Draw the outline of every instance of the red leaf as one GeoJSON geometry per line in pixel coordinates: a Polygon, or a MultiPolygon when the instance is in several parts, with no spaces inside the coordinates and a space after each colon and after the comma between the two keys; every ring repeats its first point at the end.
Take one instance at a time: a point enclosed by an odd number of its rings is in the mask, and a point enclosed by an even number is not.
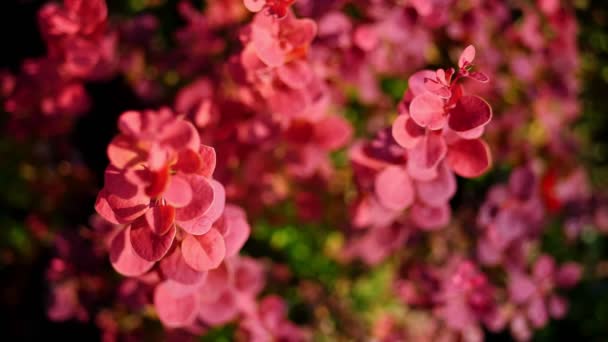
{"type": "Polygon", "coordinates": [[[117,272],[125,276],[138,276],[143,274],[149,270],[154,264],[154,262],[148,261],[142,258],[134,252],[130,239],[130,225],[116,235],[112,241],[110,248],[110,260],[112,265],[117,272]]]}
{"type": "Polygon", "coordinates": [[[450,110],[448,123],[449,127],[460,135],[466,134],[476,130],[479,128],[484,126],[489,123],[492,117],[492,111],[490,105],[485,101],[479,97],[475,96],[468,96],[466,95],[461,97],[454,107],[450,110]]]}
{"type": "Polygon", "coordinates": [[[175,211],[174,207],[166,205],[161,206],[156,206],[149,209],[145,214],[145,220],[151,231],[158,235],[163,235],[167,233],[173,226],[174,221],[175,217],[175,211]]]}
{"type": "Polygon", "coordinates": [[[168,252],[173,242],[176,232],[175,226],[171,225],[169,230],[163,235],[158,235],[154,233],[150,227],[149,227],[145,218],[140,218],[131,225],[130,236],[133,248],[136,253],[144,259],[150,261],[158,261],[168,252]]]}
{"type": "Polygon", "coordinates": [[[466,140],[459,140],[449,146],[447,157],[448,164],[457,175],[469,178],[476,177],[488,170],[491,164],[491,156],[489,148],[485,142],[479,139],[471,140],[466,140]]]}

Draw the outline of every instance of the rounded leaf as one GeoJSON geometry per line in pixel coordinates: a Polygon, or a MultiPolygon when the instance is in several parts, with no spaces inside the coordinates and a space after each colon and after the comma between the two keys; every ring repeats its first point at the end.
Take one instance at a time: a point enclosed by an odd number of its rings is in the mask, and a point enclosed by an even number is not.
{"type": "Polygon", "coordinates": [[[455,107],[450,110],[448,124],[451,129],[460,135],[465,134],[464,138],[475,138],[480,135],[479,128],[488,124],[492,117],[492,110],[489,104],[484,100],[476,96],[465,95],[460,98],[456,104],[455,107]],[[476,136],[470,137],[465,135],[473,130],[476,136]]]}
{"type": "Polygon", "coordinates": [[[409,110],[411,118],[419,125],[434,130],[442,129],[445,125],[447,121],[447,116],[444,108],[445,104],[443,98],[428,92],[422,94],[415,97],[410,104],[409,110]]]}
{"type": "Polygon", "coordinates": [[[241,208],[233,205],[226,205],[223,216],[224,232],[222,232],[224,239],[226,250],[226,257],[230,257],[236,255],[244,245],[250,234],[251,229],[247,221],[245,213],[241,208]]]}
{"type": "Polygon", "coordinates": [[[173,242],[176,232],[175,226],[171,225],[168,231],[163,235],[158,235],[152,231],[145,218],[140,218],[131,225],[130,236],[133,249],[136,253],[144,259],[150,261],[158,261],[168,252],[173,242]]]}
{"type": "Polygon", "coordinates": [[[200,159],[202,164],[199,173],[204,176],[210,178],[213,174],[216,167],[216,153],[214,148],[206,145],[201,145],[199,152],[200,159]]]}
{"type": "Polygon", "coordinates": [[[315,139],[320,146],[330,151],[333,151],[346,145],[351,138],[353,133],[353,128],[347,120],[340,116],[334,115],[325,118],[318,122],[314,127],[314,131],[315,139]]]}
{"type": "Polygon", "coordinates": [[[181,249],[178,244],[175,244],[168,254],[160,261],[160,268],[162,272],[166,277],[179,283],[188,285],[199,284],[206,275],[206,273],[195,270],[186,263],[183,258],[181,249]]]}
{"type": "Polygon", "coordinates": [[[220,233],[215,229],[210,229],[208,232],[202,235],[187,235],[181,245],[183,257],[186,263],[195,270],[202,271],[207,271],[218,267],[226,255],[226,248],[224,239],[220,233]]]}
{"type": "Polygon", "coordinates": [[[448,203],[435,207],[427,206],[419,203],[415,203],[410,210],[410,216],[413,222],[420,228],[424,230],[434,230],[442,228],[449,224],[451,213],[450,207],[448,203]]]}
{"type": "Polygon", "coordinates": [[[112,140],[107,149],[107,154],[112,165],[119,169],[122,169],[133,166],[138,162],[143,160],[143,153],[135,148],[133,143],[130,139],[123,135],[119,135],[112,140]]]}
{"type": "Polygon", "coordinates": [[[247,294],[255,298],[263,289],[265,285],[265,278],[264,269],[261,263],[252,258],[246,257],[240,257],[237,259],[232,259],[234,261],[234,286],[239,292],[247,294]]]}
{"type": "Polygon", "coordinates": [[[425,129],[417,124],[407,115],[402,114],[397,117],[394,122],[392,126],[392,133],[393,137],[398,144],[407,149],[413,148],[420,140],[424,135],[425,129]]]}
{"type": "MultiPolygon", "coordinates": [[[[207,210],[200,216],[193,215],[192,212],[188,213],[182,213],[182,210],[189,208],[181,208],[176,211],[176,221],[182,229],[191,234],[196,235],[200,235],[205,233],[210,229],[212,225],[221,215],[225,206],[225,191],[222,185],[218,182],[214,180],[208,181],[205,179],[211,185],[213,193],[212,203],[209,205],[207,210]],[[186,220],[183,218],[188,218],[194,216],[192,219],[186,220]]],[[[204,196],[207,196],[203,190],[204,188],[202,181],[198,180],[199,181],[192,181],[196,196],[192,203],[199,201],[206,204],[204,196]]],[[[193,212],[198,213],[202,205],[197,205],[197,207],[193,208],[193,212]]]]}
{"type": "Polygon", "coordinates": [[[98,195],[95,206],[98,213],[109,221],[117,224],[130,223],[145,212],[148,208],[150,199],[144,194],[142,188],[137,184],[129,180],[127,173],[117,169],[110,165],[106,170],[104,176],[105,181],[104,188],[98,195]]]}
{"type": "Polygon", "coordinates": [[[417,180],[426,181],[433,179],[437,176],[437,167],[444,158],[448,150],[447,144],[442,136],[434,133],[429,133],[424,136],[414,148],[408,150],[408,155],[407,170],[411,177],[417,180]]]}
{"type": "Polygon", "coordinates": [[[476,139],[474,140],[459,140],[449,146],[447,157],[448,164],[453,171],[460,176],[470,178],[479,176],[488,170],[492,162],[489,148],[483,140],[476,139]]]}
{"type": "Polygon", "coordinates": [[[244,4],[247,9],[252,12],[258,12],[262,10],[266,4],[266,0],[244,0],[244,4]]]}
{"type": "Polygon", "coordinates": [[[141,258],[133,249],[130,238],[130,233],[131,227],[128,226],[117,234],[112,241],[110,248],[110,260],[112,265],[117,272],[128,277],[141,275],[148,271],[155,263],[141,258]]]}
{"type": "Polygon", "coordinates": [[[399,211],[404,209],[411,205],[414,199],[414,193],[412,183],[410,178],[406,171],[403,168],[395,166],[389,166],[377,175],[375,181],[375,192],[380,204],[391,210],[399,211]]]}
{"type": "Polygon", "coordinates": [[[204,322],[210,325],[215,326],[225,324],[236,318],[240,311],[237,299],[231,291],[224,291],[216,300],[203,303],[198,313],[198,317],[204,322]]]}
{"type": "Polygon", "coordinates": [[[456,179],[454,175],[443,162],[438,168],[438,173],[437,177],[429,181],[421,181],[415,182],[417,196],[421,201],[430,206],[440,206],[446,204],[455,194],[457,186],[456,179]]]}
{"type": "Polygon", "coordinates": [[[194,200],[193,196],[197,195],[195,191],[188,182],[188,181],[179,176],[172,176],[169,182],[168,188],[164,191],[163,196],[166,201],[173,206],[177,208],[182,208],[191,205],[194,200]]]}
{"type": "Polygon", "coordinates": [[[164,235],[175,225],[173,225],[175,217],[175,208],[171,206],[167,205],[162,205],[160,206],[155,206],[146,211],[145,216],[145,220],[147,224],[151,231],[158,235],[164,235]]]}
{"type": "Polygon", "coordinates": [[[156,288],[154,294],[154,305],[160,320],[167,327],[173,328],[184,327],[192,324],[194,321],[200,308],[200,302],[197,295],[195,293],[182,296],[177,296],[173,293],[171,291],[170,287],[165,283],[161,283],[156,288]]]}
{"type": "Polygon", "coordinates": [[[178,171],[185,173],[196,173],[201,169],[202,165],[202,161],[199,154],[195,151],[188,149],[184,149],[186,150],[181,150],[178,154],[178,159],[176,163],[173,168],[178,171]]]}
{"type": "Polygon", "coordinates": [[[176,221],[186,221],[194,219],[203,215],[210,207],[214,200],[214,190],[209,180],[202,176],[194,175],[187,176],[184,176],[182,181],[187,184],[188,187],[193,195],[187,206],[180,208],[176,211],[176,221]]]}
{"type": "Polygon", "coordinates": [[[408,89],[414,97],[416,97],[427,92],[425,84],[426,79],[436,79],[436,72],[431,70],[421,70],[411,75],[408,81],[408,89]]]}
{"type": "Polygon", "coordinates": [[[223,292],[227,290],[226,284],[233,283],[233,278],[232,269],[228,267],[227,263],[225,262],[218,267],[214,269],[207,272],[207,277],[204,283],[202,284],[200,293],[201,295],[201,300],[204,302],[212,302],[216,300],[223,292]]]}

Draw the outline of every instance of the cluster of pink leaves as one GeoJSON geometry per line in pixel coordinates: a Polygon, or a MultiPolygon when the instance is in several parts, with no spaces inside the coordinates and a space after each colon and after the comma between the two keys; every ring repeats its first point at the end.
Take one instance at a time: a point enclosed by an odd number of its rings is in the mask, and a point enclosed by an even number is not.
{"type": "Polygon", "coordinates": [[[3,108],[11,114],[10,129],[11,134],[22,138],[33,134],[50,135],[63,134],[70,130],[72,117],[79,115],[87,111],[89,106],[89,99],[84,87],[84,81],[107,77],[116,66],[116,35],[107,28],[108,9],[104,0],[85,1],[81,0],[65,0],[63,4],[49,3],[40,10],[38,19],[41,33],[46,44],[47,54],[43,57],[27,60],[23,63],[21,73],[17,75],[5,75],[11,79],[10,86],[3,90],[2,96],[6,98],[3,108]]]}
{"type": "Polygon", "coordinates": [[[513,171],[507,184],[499,184],[491,188],[478,214],[477,221],[480,236],[476,241],[477,255],[465,260],[458,251],[448,254],[450,259],[439,265],[428,263],[413,263],[403,269],[395,284],[395,294],[409,306],[418,310],[430,311],[435,322],[432,327],[425,330],[425,338],[433,339],[444,338],[451,340],[461,338],[468,341],[483,341],[483,328],[496,332],[508,329],[517,341],[531,340],[533,331],[544,327],[550,318],[561,319],[567,312],[568,302],[560,292],[575,286],[582,277],[582,267],[573,261],[558,265],[552,256],[545,254],[537,255],[545,217],[545,204],[541,197],[539,180],[539,163],[531,163],[513,171]],[[491,267],[493,274],[500,273],[502,277],[494,278],[485,273],[484,267],[491,267]]]}
{"type": "Polygon", "coordinates": [[[465,94],[462,85],[457,82],[461,79],[468,78],[487,83],[488,77],[482,73],[472,70],[472,62],[475,57],[475,47],[469,46],[461,54],[458,64],[459,71],[439,69],[435,72],[429,70],[418,72],[410,77],[408,90],[399,106],[399,114],[392,127],[392,137],[386,130],[380,132],[376,139],[370,142],[360,142],[354,145],[350,152],[350,158],[356,173],[356,182],[360,189],[359,197],[354,207],[353,226],[357,228],[374,227],[363,239],[357,241],[350,252],[362,255],[369,262],[378,262],[387,254],[386,250],[397,249],[404,241],[407,227],[415,227],[422,230],[434,230],[444,227],[449,223],[451,215],[449,201],[456,192],[455,174],[465,177],[476,177],[488,170],[491,164],[491,157],[488,145],[480,138],[492,117],[492,109],[484,100],[476,96],[465,94]],[[395,244],[386,246],[386,238],[395,244]],[[404,218],[403,211],[409,208],[408,215],[404,218]]]}
{"type": "Polygon", "coordinates": [[[225,204],[225,192],[222,185],[211,178],[216,164],[216,157],[213,148],[201,144],[199,135],[193,125],[177,116],[169,108],[157,111],[126,112],[119,119],[120,134],[113,139],[108,148],[110,164],[106,170],[104,187],[99,194],[96,204],[97,212],[109,222],[125,225],[112,240],[110,248],[110,260],[117,271],[126,276],[140,276],[156,267],[163,282],[157,286],[154,302],[162,321],[169,326],[184,326],[192,323],[199,309],[200,300],[192,298],[203,287],[213,283],[207,280],[207,273],[220,267],[226,258],[234,257],[246,241],[250,231],[245,214],[239,207],[225,204]],[[182,302],[190,305],[177,305],[182,302]]]}
{"type": "Polygon", "coordinates": [[[560,319],[564,317],[567,311],[567,300],[559,294],[558,290],[572,288],[581,277],[581,269],[579,265],[569,262],[558,266],[551,256],[543,254],[529,267],[519,268],[513,267],[506,270],[507,282],[501,285],[493,284],[489,278],[476,264],[475,260],[453,260],[441,266],[419,264],[409,268],[402,278],[398,279],[395,286],[395,292],[402,301],[415,310],[429,310],[436,320],[432,327],[425,330],[425,339],[438,339],[476,341],[484,341],[484,328],[494,332],[499,332],[508,328],[515,339],[519,341],[527,341],[531,339],[533,330],[543,328],[550,318],[560,319]]]}
{"type": "MultiPolygon", "coordinates": [[[[20,76],[0,75],[5,108],[21,121],[24,136],[34,127],[53,129],[46,119],[32,126],[31,119],[60,118],[55,134],[69,131],[69,117],[85,111],[88,100],[82,83],[122,72],[143,101],[158,102],[164,93],[160,75],[175,71],[189,84],[179,89],[173,107],[180,117],[169,110],[124,113],[119,122],[120,133],[107,149],[110,162],[96,207],[100,214],[115,225],[108,248],[114,269],[129,277],[121,288],[135,311],[152,302],[164,326],[196,334],[209,327],[239,319],[239,335],[245,340],[303,340],[308,337],[285,319],[285,304],[274,295],[256,303],[264,281],[262,266],[253,259],[236,256],[250,232],[243,210],[224,201],[243,203],[250,215],[291,196],[296,200],[300,216],[319,218],[320,197],[301,188],[327,189],[335,177],[328,154],[348,145],[354,130],[339,113],[346,103],[345,89],[356,88],[359,101],[373,109],[366,128],[376,136],[370,141],[356,141],[348,150],[357,188],[345,254],[375,264],[416,241],[416,236],[430,234],[461,218],[448,204],[456,192],[456,175],[467,178],[481,176],[492,164],[488,146],[481,137],[485,132],[500,162],[549,147],[549,158],[572,160],[577,142],[563,129],[578,116],[576,22],[569,8],[554,1],[539,1],[537,5],[523,4],[522,22],[514,22],[508,4],[500,0],[474,1],[468,6],[458,6],[456,1],[365,2],[362,21],[343,13],[344,1],[240,0],[209,2],[205,15],[183,0],[177,7],[186,24],[175,33],[176,49],[161,52],[153,43],[159,24],[156,17],[145,14],[108,29],[106,2],[65,0],[64,5],[47,5],[40,13],[41,28],[48,48],[48,57],[25,62],[20,76]],[[460,47],[473,41],[481,53],[477,57],[472,45],[462,51],[457,69],[419,70],[437,60],[431,57],[438,32],[460,47]],[[409,87],[397,109],[399,114],[390,129],[377,121],[394,106],[379,87],[379,77],[409,78],[409,87]],[[238,33],[243,48],[228,58],[222,55],[227,45],[219,31],[237,28],[247,16],[244,7],[257,14],[238,33]],[[540,124],[545,135],[539,145],[519,136],[532,122],[540,124]],[[493,103],[511,99],[494,119],[490,105],[473,93],[482,95],[493,103]],[[474,59],[492,79],[472,67],[474,59]],[[291,5],[308,18],[296,18],[291,5]],[[217,56],[227,61],[218,66],[217,56]],[[556,33],[549,39],[547,28],[556,33]]],[[[536,171],[526,168],[514,171],[509,184],[493,187],[478,215],[479,237],[472,238],[478,255],[436,267],[414,260],[415,267],[396,288],[408,305],[430,311],[439,324],[426,339],[445,337],[480,340],[481,326],[498,331],[509,325],[515,337],[525,340],[550,317],[563,317],[567,303],[555,290],[572,286],[581,274],[574,264],[557,265],[548,255],[529,262],[549,211],[543,207],[536,171]],[[493,283],[482,271],[484,266],[501,267],[509,284],[493,283]]],[[[51,315],[58,320],[85,315],[76,289],[82,280],[60,281],[54,296],[66,306],[51,307],[51,315]]],[[[547,190],[562,203],[588,204],[590,193],[571,195],[586,179],[581,173],[547,190]]],[[[576,210],[566,216],[575,238],[588,220],[607,221],[605,211],[589,213],[576,210]]],[[[98,319],[106,334],[117,334],[117,323],[108,315],[98,319]]],[[[59,261],[51,267],[65,269],[59,261]]]]}
{"type": "MultiPolygon", "coordinates": [[[[230,162],[218,164],[217,176],[226,185],[228,198],[247,203],[247,209],[254,212],[258,206],[268,207],[290,196],[298,196],[292,184],[327,183],[334,170],[329,158],[329,154],[343,147],[350,141],[353,131],[349,122],[334,111],[327,82],[315,68],[309,57],[309,51],[317,30],[316,22],[308,19],[299,19],[289,10],[282,19],[261,12],[254,16],[252,22],[243,28],[240,33],[243,49],[228,59],[226,77],[231,81],[228,86],[220,80],[204,77],[179,90],[175,102],[176,110],[187,114],[200,131],[202,138],[213,145],[230,162]],[[258,197],[252,197],[251,193],[258,193],[258,197]]],[[[311,202],[317,202],[309,196],[311,202]]]]}

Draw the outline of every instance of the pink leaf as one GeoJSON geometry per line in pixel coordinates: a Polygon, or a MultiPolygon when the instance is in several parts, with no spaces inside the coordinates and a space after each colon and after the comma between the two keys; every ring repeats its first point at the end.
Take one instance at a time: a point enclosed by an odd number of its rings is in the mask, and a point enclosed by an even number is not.
{"type": "Polygon", "coordinates": [[[184,260],[180,246],[176,243],[174,246],[164,258],[160,262],[160,268],[164,276],[179,283],[189,285],[197,284],[201,283],[202,278],[206,277],[206,272],[199,272],[188,265],[184,260]]]}
{"type": "Polygon", "coordinates": [[[289,87],[293,89],[301,89],[305,87],[309,84],[313,77],[313,72],[310,67],[308,63],[302,60],[296,60],[291,62],[284,64],[277,69],[277,75],[279,79],[289,87]]]}
{"type": "Polygon", "coordinates": [[[416,202],[410,209],[410,215],[413,222],[420,228],[424,230],[434,230],[442,228],[449,224],[451,213],[450,207],[448,203],[435,207],[427,206],[416,202]]]}
{"type": "Polygon", "coordinates": [[[197,130],[192,123],[184,120],[176,120],[174,123],[163,129],[161,146],[168,146],[174,150],[187,149],[197,151],[200,147],[200,137],[197,130]]]}
{"type": "Polygon", "coordinates": [[[234,280],[235,288],[242,293],[250,295],[254,297],[258,295],[263,290],[265,283],[265,278],[264,269],[261,263],[252,258],[245,257],[241,257],[237,259],[232,259],[234,261],[234,280]]]}
{"type": "Polygon", "coordinates": [[[218,182],[214,180],[209,181],[203,177],[197,177],[193,176],[190,180],[196,196],[190,206],[176,210],[176,221],[182,229],[191,234],[196,235],[200,235],[205,233],[210,229],[212,225],[221,215],[225,206],[225,191],[222,185],[218,182]],[[209,204],[209,195],[207,185],[211,186],[212,195],[211,200],[209,204]]]}
{"type": "Polygon", "coordinates": [[[200,294],[201,292],[201,300],[206,303],[216,301],[221,295],[224,291],[229,290],[225,285],[234,281],[232,271],[232,269],[229,269],[225,261],[218,267],[207,272],[207,277],[206,281],[202,284],[200,294]]]}
{"type": "Polygon", "coordinates": [[[132,136],[138,136],[143,128],[142,117],[142,113],[135,111],[128,111],[120,115],[118,122],[119,130],[124,134],[132,136]]]}
{"type": "Polygon", "coordinates": [[[562,319],[566,315],[568,308],[568,301],[562,297],[554,295],[549,298],[548,308],[550,316],[556,319],[562,319]]]}
{"type": "Polygon", "coordinates": [[[225,240],[226,252],[226,257],[230,257],[236,255],[246,242],[250,234],[251,229],[247,221],[245,213],[241,208],[233,205],[226,205],[223,216],[225,217],[223,221],[225,230],[222,234],[225,240]]]}
{"type": "Polygon", "coordinates": [[[442,129],[447,121],[447,116],[444,107],[445,104],[443,99],[438,96],[428,92],[427,92],[415,97],[410,104],[409,110],[411,118],[419,125],[423,127],[426,127],[432,130],[442,129]]]}
{"type": "Polygon", "coordinates": [[[394,166],[389,166],[377,175],[375,181],[375,193],[380,203],[387,208],[397,211],[402,210],[410,206],[414,199],[414,193],[412,183],[406,171],[400,167],[394,166]]]}
{"type": "Polygon", "coordinates": [[[333,115],[325,118],[320,121],[315,125],[314,130],[315,139],[316,139],[320,146],[330,151],[332,151],[342,147],[348,143],[352,136],[353,132],[352,126],[350,124],[347,120],[340,116],[333,115]]]}
{"type": "Polygon", "coordinates": [[[239,313],[239,307],[237,301],[238,300],[231,291],[225,291],[214,301],[202,303],[198,316],[202,321],[213,326],[225,324],[236,318],[239,313]]]}
{"type": "Polygon", "coordinates": [[[412,74],[408,80],[408,91],[411,92],[414,97],[421,95],[427,92],[425,84],[425,79],[432,79],[436,78],[436,72],[431,70],[423,70],[412,74]]]}
{"type": "Polygon", "coordinates": [[[466,66],[471,64],[475,58],[476,52],[474,46],[470,45],[465,48],[465,49],[460,56],[458,64],[459,68],[462,68],[466,66]]]}
{"type": "Polygon", "coordinates": [[[198,236],[188,235],[186,237],[182,242],[182,252],[185,262],[194,269],[200,271],[207,271],[218,267],[226,255],[226,248],[224,239],[220,233],[215,229],[211,229],[206,233],[198,236]]]}
{"type": "Polygon", "coordinates": [[[189,183],[183,178],[177,175],[173,175],[175,176],[170,177],[169,185],[163,194],[163,196],[167,202],[173,206],[179,208],[190,206],[194,199],[193,198],[193,189],[189,183]]]}
{"type": "Polygon", "coordinates": [[[200,171],[199,169],[200,174],[206,177],[211,178],[214,172],[216,165],[216,153],[214,148],[206,145],[201,145],[199,153],[200,153],[200,157],[202,165],[200,171]]]}
{"type": "Polygon", "coordinates": [[[456,191],[456,179],[454,175],[444,162],[438,168],[438,173],[437,177],[429,181],[421,181],[415,182],[417,195],[421,201],[430,206],[440,206],[446,204],[452,198],[456,191]]]}
{"type": "Polygon", "coordinates": [[[97,200],[95,203],[95,209],[97,213],[107,220],[115,224],[122,224],[131,222],[147,211],[148,207],[148,203],[150,200],[146,198],[140,198],[124,199],[114,194],[111,194],[107,189],[102,189],[97,196],[97,200]]]}
{"type": "Polygon", "coordinates": [[[129,223],[146,212],[150,199],[144,194],[142,188],[138,185],[130,181],[124,173],[113,167],[109,166],[106,170],[105,175],[105,186],[98,195],[95,207],[98,213],[109,221],[118,224],[129,223]]]}
{"type": "Polygon", "coordinates": [[[154,262],[148,261],[142,258],[134,252],[130,239],[130,225],[116,235],[112,241],[110,248],[110,260],[112,265],[117,272],[125,276],[138,276],[143,274],[149,270],[154,264],[154,262]]]}
{"type": "Polygon", "coordinates": [[[138,161],[143,161],[143,157],[141,151],[137,151],[134,147],[130,139],[126,138],[125,136],[119,135],[111,141],[107,149],[107,154],[110,160],[111,165],[119,169],[123,169],[125,168],[134,166],[138,161]]]}
{"type": "Polygon", "coordinates": [[[244,0],[244,4],[246,8],[250,11],[255,13],[261,11],[264,7],[266,4],[266,0],[244,0]]]}
{"type": "Polygon", "coordinates": [[[285,53],[282,49],[279,40],[275,37],[273,37],[269,31],[253,26],[252,31],[252,43],[258,57],[267,67],[278,67],[284,64],[285,60],[285,53]]]}
{"type": "Polygon", "coordinates": [[[511,272],[509,279],[508,288],[509,296],[515,303],[520,304],[524,303],[530,299],[535,293],[537,288],[535,284],[531,278],[525,275],[518,271],[514,271],[516,272],[511,272]]]}
{"type": "Polygon", "coordinates": [[[536,328],[540,328],[544,326],[547,322],[549,318],[548,314],[543,298],[539,296],[535,296],[532,300],[528,306],[527,315],[532,324],[536,328]]]}
{"type": "Polygon", "coordinates": [[[411,149],[419,142],[422,137],[424,137],[425,129],[421,127],[417,124],[407,115],[401,113],[395,120],[392,127],[392,133],[393,137],[398,144],[407,149],[411,149]]]}
{"type": "Polygon", "coordinates": [[[159,318],[164,325],[171,328],[185,327],[193,323],[200,307],[200,303],[197,294],[191,294],[183,296],[176,296],[166,284],[167,283],[161,283],[156,288],[154,294],[154,305],[158,314],[159,318]]]}
{"type": "Polygon", "coordinates": [[[424,83],[426,90],[444,99],[448,99],[452,96],[450,89],[446,86],[432,79],[425,79],[424,83]]]}
{"type": "Polygon", "coordinates": [[[437,177],[437,165],[443,160],[446,155],[448,148],[442,136],[434,133],[429,133],[425,136],[424,136],[416,146],[408,151],[408,156],[407,169],[409,174],[416,180],[427,181],[437,177]]]}

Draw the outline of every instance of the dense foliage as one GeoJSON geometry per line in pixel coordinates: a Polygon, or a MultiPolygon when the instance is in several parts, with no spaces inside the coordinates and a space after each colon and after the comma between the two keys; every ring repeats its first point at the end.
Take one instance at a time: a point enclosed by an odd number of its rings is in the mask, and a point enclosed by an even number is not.
{"type": "Polygon", "coordinates": [[[1,14],[23,18],[22,31],[2,44],[9,50],[0,68],[3,137],[0,142],[3,159],[0,222],[4,225],[0,252],[1,292],[9,336],[22,339],[85,336],[104,341],[142,340],[267,341],[402,341],[567,340],[604,341],[608,336],[608,144],[600,139],[608,134],[603,95],[608,91],[608,12],[595,2],[568,0],[206,0],[93,0],[19,1],[2,3],[1,14]]]}

